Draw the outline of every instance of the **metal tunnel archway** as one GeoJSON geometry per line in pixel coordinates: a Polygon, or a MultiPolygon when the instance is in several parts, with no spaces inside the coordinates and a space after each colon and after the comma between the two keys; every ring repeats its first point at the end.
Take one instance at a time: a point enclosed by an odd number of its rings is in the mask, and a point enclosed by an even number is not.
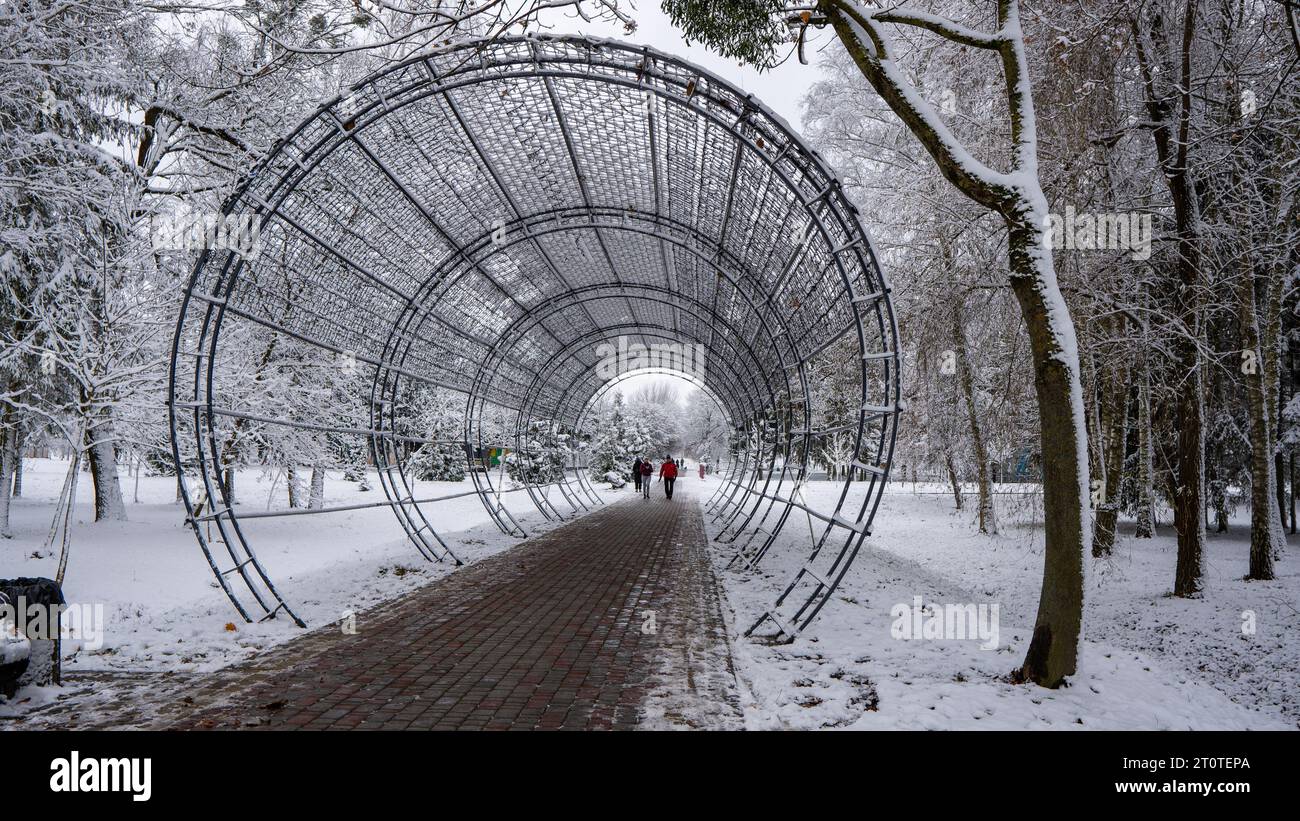
{"type": "Polygon", "coordinates": [[[823,162],[758,101],[702,69],[649,48],[577,37],[523,37],[461,43],[400,62],[362,81],[297,127],[247,176],[224,206],[224,216],[251,219],[259,231],[257,254],[210,247],[201,254],[186,291],[174,341],[169,402],[173,449],[189,521],[220,585],[244,619],[286,615],[302,624],[260,560],[239,522],[260,516],[315,515],[368,506],[390,506],[416,548],[429,560],[459,562],[434,528],[438,498],[418,499],[406,467],[413,448],[436,441],[403,428],[402,412],[417,386],[449,391],[464,400],[465,428],[453,442],[465,455],[475,492],[503,533],[526,536],[506,502],[527,498],[545,517],[563,519],[604,502],[588,477],[588,409],[612,381],[599,360],[602,345],[685,345],[704,354],[690,374],[728,415],[733,435],[723,480],[706,505],[735,564],[752,568],[764,558],[794,510],[822,526],[786,590],[751,630],[791,640],[816,617],[868,536],[890,466],[900,402],[899,354],[888,285],[854,209],[823,162]],[[319,448],[366,448],[387,499],[373,504],[280,511],[237,510],[222,474],[249,453],[319,448]],[[483,447],[507,447],[525,464],[537,451],[529,443],[540,432],[567,436],[563,471],[524,471],[513,488],[479,467],[483,447]],[[800,492],[812,454],[832,437],[850,451],[848,475],[831,514],[807,506],[800,492]],[[811,389],[809,371],[838,362],[833,391],[811,389]]]}

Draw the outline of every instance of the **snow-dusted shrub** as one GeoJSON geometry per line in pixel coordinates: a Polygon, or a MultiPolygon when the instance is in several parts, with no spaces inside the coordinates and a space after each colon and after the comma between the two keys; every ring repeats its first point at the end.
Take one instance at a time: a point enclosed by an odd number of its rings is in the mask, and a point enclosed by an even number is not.
{"type": "Polygon", "coordinates": [[[406,465],[408,473],[417,481],[444,481],[459,482],[465,478],[465,459],[461,446],[452,444],[443,444],[425,443],[411,456],[406,465]]]}
{"type": "Polygon", "coordinates": [[[570,435],[559,430],[554,425],[535,426],[523,446],[522,452],[514,452],[506,456],[505,465],[509,477],[516,482],[528,481],[534,484],[545,484],[559,481],[564,475],[570,448],[570,435]]]}

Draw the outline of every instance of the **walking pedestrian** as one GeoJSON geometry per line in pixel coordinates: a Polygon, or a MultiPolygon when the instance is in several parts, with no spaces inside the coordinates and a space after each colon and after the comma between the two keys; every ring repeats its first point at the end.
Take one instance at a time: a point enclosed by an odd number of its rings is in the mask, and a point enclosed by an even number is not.
{"type": "Polygon", "coordinates": [[[677,463],[667,454],[663,463],[660,468],[659,475],[665,486],[666,499],[672,500],[673,488],[678,472],[677,463]]]}
{"type": "Polygon", "coordinates": [[[650,489],[654,472],[653,464],[650,459],[646,458],[641,463],[641,480],[640,485],[643,497],[648,499],[650,495],[650,489]]]}
{"type": "Polygon", "coordinates": [[[632,466],[632,472],[635,488],[638,492],[641,490],[642,482],[642,475],[641,471],[642,465],[642,460],[638,455],[632,466]]]}
{"type": "Polygon", "coordinates": [[[703,480],[705,477],[705,467],[703,463],[699,463],[698,467],[698,471],[699,479],[703,480]]]}

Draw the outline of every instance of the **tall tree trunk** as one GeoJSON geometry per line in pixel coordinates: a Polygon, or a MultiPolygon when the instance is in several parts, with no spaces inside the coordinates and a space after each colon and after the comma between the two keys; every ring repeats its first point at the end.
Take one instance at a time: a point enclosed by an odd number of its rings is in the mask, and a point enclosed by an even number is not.
{"type": "Polygon", "coordinates": [[[1277,394],[1268,383],[1271,370],[1265,367],[1264,358],[1268,353],[1262,348],[1253,271],[1248,254],[1236,277],[1238,320],[1242,347],[1241,368],[1244,379],[1250,443],[1251,495],[1251,532],[1248,579],[1269,580],[1274,578],[1273,558],[1284,538],[1282,531],[1284,525],[1276,495],[1276,473],[1270,414],[1277,394]]]}
{"type": "Polygon", "coordinates": [[[1144,379],[1138,390],[1138,408],[1139,442],[1137,490],[1138,495],[1135,538],[1151,538],[1155,535],[1156,525],[1154,506],[1155,495],[1154,486],[1154,452],[1149,377],[1144,356],[1144,379]]]}
{"type": "Polygon", "coordinates": [[[23,428],[17,427],[14,432],[13,441],[14,461],[12,487],[12,498],[21,498],[23,491],[24,468],[23,459],[23,454],[25,447],[25,440],[23,428]]]}
{"type": "Polygon", "coordinates": [[[1013,290],[1019,303],[1031,344],[1040,421],[1046,546],[1043,582],[1035,628],[1023,669],[1027,678],[1052,687],[1076,671],[1078,642],[1082,622],[1084,557],[1088,549],[1089,536],[1085,514],[1088,504],[1088,486],[1085,424],[1074,327],[1058,292],[1049,252],[1044,250],[1040,231],[1023,224],[1010,226],[1009,241],[1013,290]]]}
{"type": "Polygon", "coordinates": [[[1286,537],[1287,529],[1287,457],[1277,445],[1278,440],[1277,431],[1273,430],[1273,441],[1275,452],[1273,456],[1273,469],[1274,487],[1277,487],[1278,519],[1278,532],[1284,538],[1278,539],[1278,549],[1280,557],[1283,546],[1287,543],[1286,537]]]}
{"type": "Polygon", "coordinates": [[[301,482],[296,466],[291,466],[287,468],[286,477],[286,482],[288,498],[290,508],[300,508],[304,506],[303,494],[302,489],[301,482]]]}
{"type": "Polygon", "coordinates": [[[1171,195],[1176,233],[1176,275],[1174,315],[1180,326],[1174,345],[1178,400],[1174,417],[1177,433],[1177,472],[1173,500],[1175,526],[1178,538],[1174,593],[1179,596],[1196,596],[1202,588],[1205,529],[1204,399],[1200,349],[1203,333],[1200,206],[1193,176],[1189,166],[1189,138],[1192,115],[1192,48],[1195,40],[1198,0],[1187,0],[1176,54],[1161,51],[1173,39],[1164,31],[1164,20],[1157,12],[1150,15],[1148,32],[1136,18],[1131,25],[1145,92],[1147,113],[1155,128],[1150,129],[1163,174],[1171,195]]]}
{"type": "Polygon", "coordinates": [[[313,467],[310,482],[310,493],[308,503],[308,507],[312,509],[321,509],[324,505],[324,499],[325,493],[324,486],[326,475],[325,467],[318,465],[313,467]]]}
{"type": "Polygon", "coordinates": [[[960,299],[955,302],[952,314],[952,329],[959,380],[972,440],[973,457],[977,468],[978,497],[978,516],[979,532],[989,534],[997,534],[996,517],[989,474],[989,458],[981,424],[979,420],[973,382],[973,369],[970,362],[965,330],[963,305],[960,299]]]}
{"type": "Polygon", "coordinates": [[[1289,532],[1294,535],[1297,531],[1296,504],[1296,454],[1294,450],[1290,450],[1288,454],[1289,501],[1289,532]]]}
{"type": "Polygon", "coordinates": [[[952,454],[949,452],[945,454],[945,462],[954,499],[955,509],[959,511],[963,509],[963,495],[960,480],[956,470],[952,454]]]}
{"type": "Polygon", "coordinates": [[[1282,274],[1268,265],[1264,270],[1267,280],[1263,309],[1264,317],[1261,323],[1261,348],[1267,355],[1264,364],[1265,388],[1277,397],[1277,402],[1269,416],[1270,447],[1274,450],[1274,471],[1277,507],[1280,527],[1275,558],[1281,558],[1285,543],[1287,493],[1286,484],[1287,476],[1285,458],[1279,443],[1281,435],[1282,418],[1288,399],[1282,376],[1283,364],[1283,352],[1281,319],[1282,305],[1282,274]]]}
{"type": "MultiPolygon", "coordinates": [[[[1256,256],[1248,214],[1251,210],[1251,189],[1235,164],[1231,170],[1230,221],[1242,239],[1235,278],[1238,322],[1242,352],[1250,446],[1251,494],[1251,538],[1248,579],[1274,579],[1274,558],[1281,555],[1285,540],[1286,522],[1282,512],[1285,502],[1282,458],[1276,444],[1284,398],[1280,383],[1280,318],[1282,290],[1271,265],[1259,265],[1262,276],[1257,279],[1256,256]]],[[[1235,125],[1243,125],[1230,105],[1227,110],[1235,125]]],[[[1240,89],[1233,83],[1234,96],[1240,97],[1240,89]]],[[[1235,66],[1228,63],[1229,73],[1235,75],[1235,66]]],[[[1241,136],[1234,136],[1233,142],[1239,143],[1241,136]]]]}
{"type": "Polygon", "coordinates": [[[125,521],[127,517],[120,484],[115,446],[116,437],[112,409],[106,405],[93,410],[88,414],[85,438],[89,466],[94,486],[95,521],[125,521]]]}
{"type": "MultiPolygon", "coordinates": [[[[1093,555],[1097,557],[1109,555],[1113,549],[1118,518],[1127,432],[1129,385],[1129,370],[1118,359],[1106,369],[1106,377],[1097,379],[1101,398],[1098,423],[1100,434],[1098,445],[1101,486],[1101,497],[1094,516],[1093,555]]],[[[1125,329],[1121,320],[1116,336],[1122,339],[1125,329]]]]}
{"type": "Polygon", "coordinates": [[[1174,571],[1174,596],[1199,596],[1204,571],[1201,567],[1205,550],[1205,401],[1201,384],[1201,365],[1195,339],[1179,338],[1178,343],[1178,360],[1184,371],[1183,382],[1179,389],[1178,409],[1175,418],[1178,428],[1178,476],[1174,499],[1174,529],[1178,531],[1178,557],[1174,571]]]}
{"type": "Polygon", "coordinates": [[[10,519],[12,480],[14,470],[13,449],[10,444],[13,433],[13,429],[10,424],[11,413],[7,407],[4,414],[0,421],[0,538],[12,538],[10,519]]]}

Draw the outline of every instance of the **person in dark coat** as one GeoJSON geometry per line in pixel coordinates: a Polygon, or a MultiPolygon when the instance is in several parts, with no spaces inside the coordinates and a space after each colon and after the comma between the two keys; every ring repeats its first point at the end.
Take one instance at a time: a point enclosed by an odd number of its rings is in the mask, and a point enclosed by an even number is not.
{"type": "Polygon", "coordinates": [[[632,466],[632,473],[636,491],[641,491],[642,477],[641,469],[642,467],[642,460],[638,455],[632,466]]]}
{"type": "Polygon", "coordinates": [[[671,500],[673,492],[673,488],[678,471],[677,464],[670,456],[666,456],[664,461],[660,468],[659,475],[665,486],[665,491],[667,499],[671,500]]]}
{"type": "Polygon", "coordinates": [[[641,462],[641,487],[643,498],[649,498],[654,471],[653,464],[648,458],[641,462]]]}

